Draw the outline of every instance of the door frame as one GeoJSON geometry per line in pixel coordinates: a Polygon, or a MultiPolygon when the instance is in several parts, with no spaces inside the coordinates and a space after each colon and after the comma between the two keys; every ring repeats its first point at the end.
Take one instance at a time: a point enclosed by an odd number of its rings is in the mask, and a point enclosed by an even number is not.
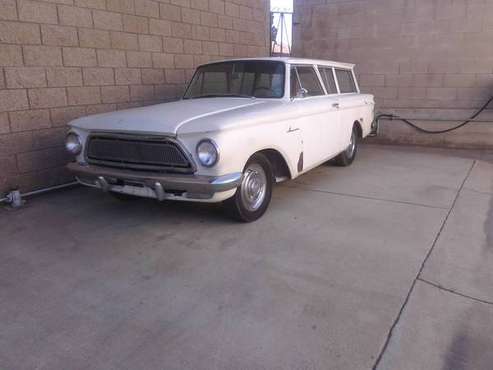
{"type": "MultiPolygon", "coordinates": [[[[313,128],[307,126],[307,122],[301,113],[298,119],[298,127],[301,131],[301,136],[303,140],[303,149],[311,148],[314,152],[313,155],[305,155],[306,163],[302,172],[305,172],[310,169],[317,166],[338,154],[340,151],[341,138],[340,137],[340,115],[338,106],[339,102],[339,90],[336,84],[338,90],[337,94],[329,94],[316,64],[301,64],[290,64],[289,73],[290,73],[289,80],[291,84],[291,74],[295,70],[297,83],[303,88],[301,80],[298,73],[298,68],[302,67],[306,68],[310,68],[314,71],[322,91],[322,95],[299,97],[291,96],[291,85],[289,90],[291,103],[295,103],[310,102],[318,100],[326,100],[331,106],[326,107],[325,111],[320,113],[316,113],[310,116],[315,116],[318,123],[317,128],[314,136],[313,128]],[[319,134],[326,138],[326,142],[315,142],[315,137],[319,134]],[[320,121],[326,121],[321,124],[320,121]],[[329,124],[328,120],[332,126],[328,126],[329,124]],[[335,117],[329,118],[331,116],[335,117]]],[[[327,68],[332,68],[334,74],[333,67],[327,66],[327,68]]]]}

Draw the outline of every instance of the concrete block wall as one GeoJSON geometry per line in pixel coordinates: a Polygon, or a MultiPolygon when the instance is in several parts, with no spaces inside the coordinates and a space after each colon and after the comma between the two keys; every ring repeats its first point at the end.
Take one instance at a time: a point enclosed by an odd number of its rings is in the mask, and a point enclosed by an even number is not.
{"type": "MultiPolygon", "coordinates": [[[[376,95],[378,111],[423,118],[441,118],[460,119],[469,116],[493,94],[493,1],[487,0],[294,0],[295,19],[293,49],[293,54],[297,56],[330,59],[357,63],[356,71],[362,90],[376,95]]],[[[452,133],[441,135],[423,135],[398,122],[383,122],[382,134],[378,140],[385,142],[457,147],[493,148],[493,123],[475,123],[452,133]]],[[[433,130],[448,127],[455,123],[428,122],[419,124],[433,130]]],[[[493,103],[490,109],[480,117],[493,120],[493,103]]]]}
{"type": "Polygon", "coordinates": [[[71,181],[63,166],[68,159],[63,148],[67,122],[80,116],[161,102],[179,96],[197,64],[230,57],[267,56],[269,51],[269,0],[264,0],[0,0],[0,196],[11,188],[18,187],[24,191],[71,181]]]}

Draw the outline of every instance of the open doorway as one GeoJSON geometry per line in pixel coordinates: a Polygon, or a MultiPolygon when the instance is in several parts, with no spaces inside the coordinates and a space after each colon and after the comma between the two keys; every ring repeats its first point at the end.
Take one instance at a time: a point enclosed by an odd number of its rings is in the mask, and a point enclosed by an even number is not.
{"type": "Polygon", "coordinates": [[[271,56],[286,56],[291,54],[292,40],[293,9],[293,0],[270,0],[270,24],[271,34],[270,38],[271,44],[271,56]]]}

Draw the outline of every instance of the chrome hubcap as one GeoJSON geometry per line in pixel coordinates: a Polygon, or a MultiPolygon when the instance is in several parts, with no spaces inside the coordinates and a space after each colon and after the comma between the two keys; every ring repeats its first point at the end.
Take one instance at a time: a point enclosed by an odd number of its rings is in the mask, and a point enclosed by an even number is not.
{"type": "Polygon", "coordinates": [[[241,192],[241,199],[244,207],[250,211],[255,211],[260,208],[266,196],[267,184],[267,178],[265,172],[261,166],[255,163],[252,163],[245,169],[240,190],[241,192]]]}
{"type": "Polygon", "coordinates": [[[350,143],[346,150],[346,153],[349,158],[351,158],[354,154],[356,147],[356,141],[355,132],[353,131],[351,136],[350,143]]]}

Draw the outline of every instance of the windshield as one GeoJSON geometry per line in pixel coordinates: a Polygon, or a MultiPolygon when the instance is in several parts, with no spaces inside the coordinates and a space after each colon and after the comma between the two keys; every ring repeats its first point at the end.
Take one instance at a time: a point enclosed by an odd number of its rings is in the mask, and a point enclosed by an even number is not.
{"type": "Polygon", "coordinates": [[[284,84],[285,68],[284,63],[275,61],[252,61],[236,61],[216,63],[202,66],[198,68],[184,95],[184,99],[189,99],[209,97],[231,97],[282,98],[284,95],[284,84]]]}

